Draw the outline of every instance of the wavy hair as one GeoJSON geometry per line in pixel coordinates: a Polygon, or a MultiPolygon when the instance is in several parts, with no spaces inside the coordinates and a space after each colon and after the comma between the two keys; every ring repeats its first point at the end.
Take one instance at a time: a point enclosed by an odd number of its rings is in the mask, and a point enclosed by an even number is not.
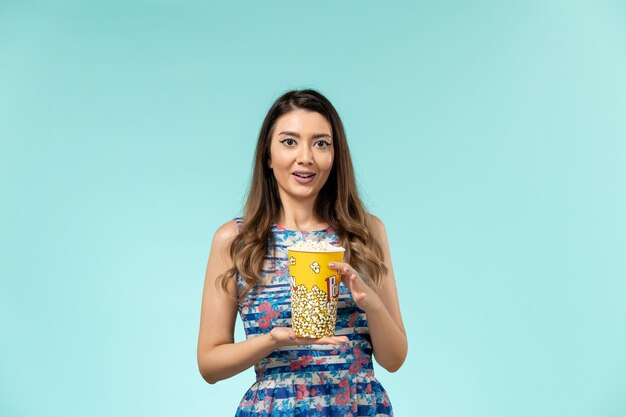
{"type": "Polygon", "coordinates": [[[353,166],[343,125],[336,110],[327,98],[315,90],[306,89],[288,91],[276,100],[268,112],[261,127],[256,148],[251,182],[244,211],[243,220],[239,234],[232,241],[229,252],[234,265],[218,278],[218,282],[225,290],[230,282],[240,273],[245,282],[244,290],[238,295],[242,297],[257,283],[262,271],[263,259],[267,252],[272,238],[271,228],[277,220],[282,206],[275,177],[267,162],[270,158],[270,144],[276,122],[282,115],[298,109],[316,112],[324,116],[331,125],[334,151],[333,165],[328,178],[317,197],[314,209],[317,216],[325,221],[337,234],[341,245],[345,248],[344,261],[354,267],[370,286],[375,290],[379,288],[387,271],[382,246],[373,232],[373,218],[365,209],[357,190],[353,166]]]}

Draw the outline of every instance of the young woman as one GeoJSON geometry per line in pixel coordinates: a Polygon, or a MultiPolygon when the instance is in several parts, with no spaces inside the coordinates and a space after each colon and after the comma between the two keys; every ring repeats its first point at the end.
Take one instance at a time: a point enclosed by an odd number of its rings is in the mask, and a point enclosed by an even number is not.
{"type": "Polygon", "coordinates": [[[200,373],[207,382],[212,384],[255,366],[256,381],[244,396],[237,411],[238,416],[392,416],[392,408],[386,393],[374,376],[372,365],[372,354],[381,366],[391,372],[398,370],[407,355],[407,339],[401,316],[387,238],[383,223],[365,210],[357,192],[353,168],[343,125],[334,107],[324,96],[313,90],[296,90],[285,93],[273,104],[263,122],[257,144],[251,185],[243,216],[223,224],[214,235],[205,278],[197,355],[200,373]],[[291,330],[290,291],[286,247],[305,238],[345,247],[344,262],[329,265],[342,276],[335,336],[318,339],[297,338],[291,330]],[[234,328],[237,312],[242,319],[247,337],[246,341],[234,342],[234,328]]]}

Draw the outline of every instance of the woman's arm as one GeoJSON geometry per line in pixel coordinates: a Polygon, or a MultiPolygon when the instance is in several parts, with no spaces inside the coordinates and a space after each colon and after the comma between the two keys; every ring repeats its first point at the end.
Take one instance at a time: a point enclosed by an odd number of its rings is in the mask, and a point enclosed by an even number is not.
{"type": "Polygon", "coordinates": [[[207,266],[204,285],[197,353],[197,358],[199,370],[204,379],[211,384],[239,373],[259,362],[279,347],[289,345],[314,344],[333,344],[347,342],[346,337],[334,337],[318,339],[296,338],[291,329],[276,327],[271,332],[234,344],[234,328],[237,312],[237,291],[235,283],[231,280],[226,291],[216,285],[217,277],[228,270],[232,265],[229,249],[232,241],[238,233],[235,220],[221,226],[216,232],[214,236],[207,266]]]}
{"type": "Polygon", "coordinates": [[[380,365],[390,372],[394,372],[400,368],[406,358],[408,347],[406,332],[402,320],[388,242],[384,224],[377,218],[372,216],[375,234],[383,248],[385,264],[389,271],[384,278],[380,290],[376,292],[366,285],[359,275],[348,263],[337,263],[330,267],[342,273],[342,281],[349,288],[356,303],[366,314],[375,358],[380,365]]]}

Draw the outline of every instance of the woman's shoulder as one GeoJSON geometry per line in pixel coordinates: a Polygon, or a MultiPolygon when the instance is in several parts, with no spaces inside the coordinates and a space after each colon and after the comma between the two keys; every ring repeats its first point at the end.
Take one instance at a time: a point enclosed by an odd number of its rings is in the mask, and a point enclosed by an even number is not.
{"type": "Polygon", "coordinates": [[[378,217],[370,213],[367,213],[367,221],[371,230],[372,230],[379,239],[386,237],[386,233],[385,226],[382,220],[378,217]]]}
{"type": "Polygon", "coordinates": [[[383,222],[380,218],[373,214],[369,213],[367,213],[367,220],[370,225],[371,226],[375,228],[383,228],[384,230],[384,224],[383,222]]]}
{"type": "Polygon", "coordinates": [[[213,238],[213,243],[219,246],[226,246],[230,244],[234,238],[238,235],[240,228],[241,222],[241,218],[235,218],[221,225],[216,231],[213,238]]]}

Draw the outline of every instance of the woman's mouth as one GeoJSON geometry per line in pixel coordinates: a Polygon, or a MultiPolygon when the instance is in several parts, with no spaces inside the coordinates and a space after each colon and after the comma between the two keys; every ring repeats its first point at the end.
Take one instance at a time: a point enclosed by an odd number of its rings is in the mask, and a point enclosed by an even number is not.
{"type": "Polygon", "coordinates": [[[292,174],[295,180],[300,184],[307,184],[313,181],[314,178],[316,174],[314,173],[296,172],[292,174]]]}

